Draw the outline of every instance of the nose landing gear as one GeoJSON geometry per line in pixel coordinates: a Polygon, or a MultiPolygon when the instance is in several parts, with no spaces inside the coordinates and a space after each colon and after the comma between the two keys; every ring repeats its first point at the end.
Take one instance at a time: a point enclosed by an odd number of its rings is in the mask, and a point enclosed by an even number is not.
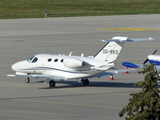
{"type": "Polygon", "coordinates": [[[26,77],[25,80],[26,83],[29,83],[30,82],[30,78],[28,77],[26,77]]]}

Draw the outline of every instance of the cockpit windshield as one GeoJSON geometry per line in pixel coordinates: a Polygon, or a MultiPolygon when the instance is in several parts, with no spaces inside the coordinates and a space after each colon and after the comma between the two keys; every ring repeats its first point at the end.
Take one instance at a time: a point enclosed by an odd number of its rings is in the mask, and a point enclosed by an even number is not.
{"type": "Polygon", "coordinates": [[[35,56],[32,57],[26,60],[29,62],[31,62],[35,56]]]}
{"type": "Polygon", "coordinates": [[[38,61],[38,58],[36,56],[32,61],[32,63],[34,63],[38,61]]]}

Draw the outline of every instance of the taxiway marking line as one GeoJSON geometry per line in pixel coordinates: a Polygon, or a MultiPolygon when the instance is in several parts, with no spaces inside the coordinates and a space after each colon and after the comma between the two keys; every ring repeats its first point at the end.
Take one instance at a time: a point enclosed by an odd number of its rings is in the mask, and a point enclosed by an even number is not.
{"type": "MultiPolygon", "coordinates": [[[[52,90],[56,91],[54,90],[59,91],[71,92],[82,93],[85,95],[86,94],[94,94],[92,95],[97,94],[103,94],[116,95],[125,95],[125,96],[130,94],[128,93],[129,94],[125,93],[109,93],[97,92],[83,91],[67,90],[65,89],[66,90],[60,89],[50,89],[52,90]]],[[[0,85],[0,86],[5,87],[18,88],[24,88],[24,89],[29,88],[32,89],[30,88],[34,89],[38,89],[34,86],[30,87],[26,86],[20,86],[6,85],[0,85]]]]}
{"type": "Polygon", "coordinates": [[[102,28],[100,29],[95,29],[98,30],[110,30],[123,31],[147,31],[160,30],[160,29],[155,29],[141,28],[108,28],[104,29],[106,28],[102,28]]]}
{"type": "Polygon", "coordinates": [[[30,88],[34,89],[38,89],[34,87],[29,87],[25,86],[27,87],[22,86],[18,86],[8,85],[0,85],[0,86],[4,87],[17,88],[27,88],[32,89],[30,88]]]}
{"type": "MultiPolygon", "coordinates": [[[[98,45],[105,44],[101,42],[97,43],[85,42],[86,43],[82,42],[72,42],[66,41],[68,42],[62,41],[53,41],[55,40],[51,41],[47,40],[43,41],[35,40],[31,40],[19,39],[2,39],[5,40],[14,40],[16,43],[16,40],[18,41],[19,40],[23,40],[23,42],[31,41],[34,42],[42,42],[46,43],[44,42],[48,43],[46,42],[51,43],[61,43],[72,44],[70,43],[75,44],[75,43],[78,44],[86,44],[95,45],[98,44],[96,45],[100,44],[98,45]]],[[[145,46],[141,45],[124,45],[127,46],[139,47],[148,48],[157,48],[157,46],[147,46],[143,45],[145,46]]],[[[40,47],[41,48],[38,47],[34,48],[36,47],[29,47],[29,48],[36,49],[43,49],[40,47]]],[[[19,48],[27,48],[28,49],[28,47],[21,46],[23,47],[18,47],[19,48]]],[[[17,48],[17,47],[13,47],[13,48],[17,48]]],[[[1,38],[0,41],[2,40],[1,38]]],[[[44,48],[45,50],[45,47],[44,48]]]]}
{"type": "Polygon", "coordinates": [[[55,102],[43,101],[33,100],[19,99],[12,99],[10,100],[22,101],[29,102],[42,103],[53,104],[66,105],[78,106],[91,107],[102,108],[106,108],[119,109],[123,109],[121,107],[117,107],[105,106],[93,105],[79,104],[73,103],[69,103],[55,102]]]}

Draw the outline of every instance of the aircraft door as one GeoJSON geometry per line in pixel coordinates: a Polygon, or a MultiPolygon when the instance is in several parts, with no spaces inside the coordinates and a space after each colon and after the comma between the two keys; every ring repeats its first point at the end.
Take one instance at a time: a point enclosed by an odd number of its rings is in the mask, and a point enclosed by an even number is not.
{"type": "Polygon", "coordinates": [[[51,66],[52,58],[48,58],[47,61],[43,61],[43,66],[51,66]]]}

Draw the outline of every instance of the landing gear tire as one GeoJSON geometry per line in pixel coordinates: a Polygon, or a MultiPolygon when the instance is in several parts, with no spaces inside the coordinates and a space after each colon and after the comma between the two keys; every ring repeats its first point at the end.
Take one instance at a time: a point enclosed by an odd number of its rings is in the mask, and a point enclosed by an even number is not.
{"type": "Polygon", "coordinates": [[[26,83],[29,83],[30,82],[30,78],[28,77],[26,77],[25,80],[26,83]]]}
{"type": "Polygon", "coordinates": [[[50,80],[49,83],[49,87],[51,88],[55,87],[55,81],[54,80],[50,80]]]}
{"type": "Polygon", "coordinates": [[[87,79],[82,79],[81,81],[83,82],[83,86],[88,86],[89,84],[89,80],[87,79]]]}

